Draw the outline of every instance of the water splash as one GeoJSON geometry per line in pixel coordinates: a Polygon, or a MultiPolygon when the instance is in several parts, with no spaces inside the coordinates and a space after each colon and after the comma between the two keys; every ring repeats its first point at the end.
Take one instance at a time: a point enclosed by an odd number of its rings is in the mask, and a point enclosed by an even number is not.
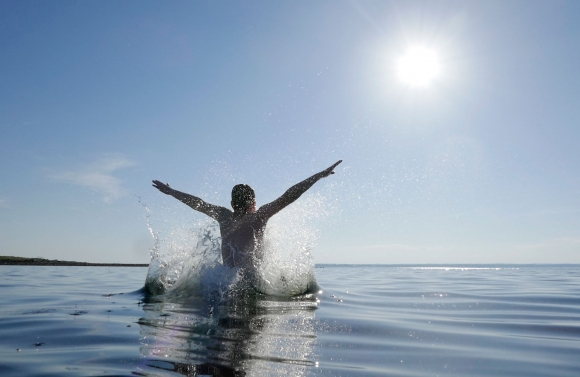
{"type": "Polygon", "coordinates": [[[173,229],[165,236],[160,232],[151,231],[155,240],[153,249],[151,249],[151,260],[146,280],[146,286],[150,292],[155,294],[194,295],[223,294],[230,289],[230,285],[235,283],[238,274],[237,270],[224,267],[221,263],[221,239],[219,235],[219,226],[215,221],[207,220],[197,222],[188,228],[184,227],[173,229]]]}
{"type": "Polygon", "coordinates": [[[265,233],[262,258],[255,263],[255,270],[249,271],[224,267],[221,262],[221,239],[218,223],[210,219],[200,220],[189,226],[173,227],[168,232],[155,231],[151,223],[151,212],[147,206],[141,202],[147,212],[146,216],[148,228],[154,239],[154,245],[150,252],[151,259],[145,285],[152,294],[163,295],[219,297],[250,293],[260,293],[279,296],[294,296],[319,289],[315,278],[313,258],[311,252],[318,236],[317,221],[326,217],[332,211],[323,195],[309,195],[285,209],[270,220],[265,233]]]}
{"type": "Polygon", "coordinates": [[[311,251],[315,247],[319,234],[319,229],[316,225],[316,221],[327,216],[328,210],[323,195],[311,195],[301,201],[290,206],[269,221],[265,234],[263,247],[264,255],[259,267],[255,283],[256,290],[271,295],[292,296],[316,290],[317,286],[315,277],[313,257],[311,251]]]}

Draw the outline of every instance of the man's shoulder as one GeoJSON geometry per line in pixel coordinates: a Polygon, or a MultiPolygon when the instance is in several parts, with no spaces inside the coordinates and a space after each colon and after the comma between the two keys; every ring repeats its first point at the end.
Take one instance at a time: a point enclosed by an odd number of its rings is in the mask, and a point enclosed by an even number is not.
{"type": "Polygon", "coordinates": [[[217,207],[215,211],[216,215],[214,218],[219,222],[226,221],[230,220],[233,216],[233,211],[232,211],[227,208],[223,207],[219,206],[221,207],[217,207]]]}

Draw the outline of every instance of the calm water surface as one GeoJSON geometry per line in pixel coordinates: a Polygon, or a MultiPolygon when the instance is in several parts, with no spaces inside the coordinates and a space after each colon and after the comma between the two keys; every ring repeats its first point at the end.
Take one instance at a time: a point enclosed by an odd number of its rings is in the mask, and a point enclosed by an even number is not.
{"type": "Polygon", "coordinates": [[[347,376],[580,376],[580,266],[479,266],[444,268],[381,266],[319,266],[315,273],[323,292],[294,298],[284,298],[261,295],[147,297],[141,290],[147,272],[144,268],[0,266],[0,376],[131,376],[303,376],[314,375],[347,376]]]}

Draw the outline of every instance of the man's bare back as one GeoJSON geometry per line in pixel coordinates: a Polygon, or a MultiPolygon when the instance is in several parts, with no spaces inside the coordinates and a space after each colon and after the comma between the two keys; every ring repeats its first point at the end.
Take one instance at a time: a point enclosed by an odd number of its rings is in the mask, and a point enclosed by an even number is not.
{"type": "Polygon", "coordinates": [[[227,208],[210,204],[195,196],[178,191],[159,181],[153,179],[153,186],[165,194],[170,195],[186,204],[195,210],[199,211],[215,219],[220,224],[222,258],[224,266],[233,267],[251,267],[257,259],[261,258],[263,238],[267,223],[270,218],[288,205],[295,201],[317,181],[334,173],[333,169],[343,161],[339,161],[324,170],[291,187],[279,198],[261,207],[256,212],[255,205],[255,194],[249,185],[236,185],[232,191],[232,206],[234,211],[227,208]]]}

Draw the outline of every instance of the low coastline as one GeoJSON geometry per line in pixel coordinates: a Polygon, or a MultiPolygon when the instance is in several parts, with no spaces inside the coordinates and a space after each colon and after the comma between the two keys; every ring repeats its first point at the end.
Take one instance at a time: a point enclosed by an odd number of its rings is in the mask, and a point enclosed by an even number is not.
{"type": "Polygon", "coordinates": [[[111,263],[94,263],[70,261],[52,260],[41,258],[29,258],[9,256],[0,256],[0,265],[12,265],[35,266],[80,266],[103,267],[148,267],[148,264],[133,264],[111,263]]]}

